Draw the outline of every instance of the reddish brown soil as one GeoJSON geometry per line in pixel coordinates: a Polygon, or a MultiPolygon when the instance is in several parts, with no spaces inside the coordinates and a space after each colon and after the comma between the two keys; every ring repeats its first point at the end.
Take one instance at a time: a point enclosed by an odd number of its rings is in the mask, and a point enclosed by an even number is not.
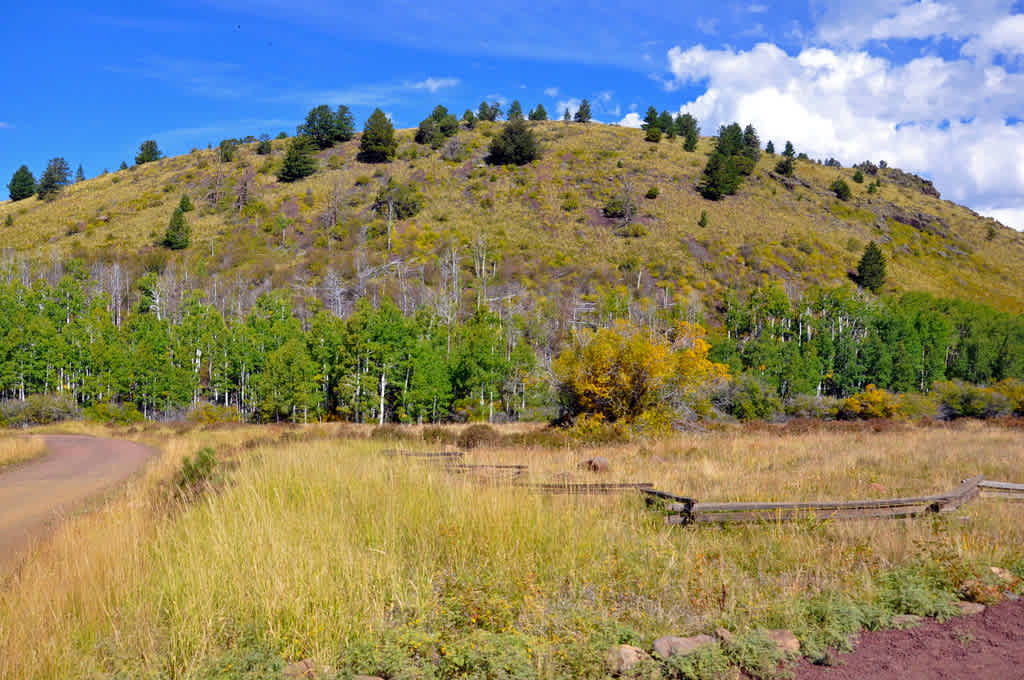
{"type": "Polygon", "coordinates": [[[0,579],[15,567],[24,551],[33,540],[45,535],[62,517],[138,471],[154,452],[148,447],[131,442],[72,435],[46,435],[47,452],[43,457],[17,466],[0,474],[0,579]]]}
{"type": "Polygon", "coordinates": [[[1024,600],[1005,602],[988,608],[979,615],[958,617],[945,623],[927,621],[913,628],[862,633],[855,643],[855,652],[834,656],[834,666],[816,666],[804,660],[796,667],[795,680],[964,680],[1024,680],[1024,600]]]}

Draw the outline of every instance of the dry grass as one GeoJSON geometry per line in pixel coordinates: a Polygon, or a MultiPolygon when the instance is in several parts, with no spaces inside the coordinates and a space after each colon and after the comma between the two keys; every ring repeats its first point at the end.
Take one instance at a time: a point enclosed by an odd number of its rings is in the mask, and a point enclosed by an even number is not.
{"type": "Polygon", "coordinates": [[[0,432],[0,468],[33,459],[45,454],[45,444],[40,440],[0,432]]]}
{"type": "MultiPolygon", "coordinates": [[[[392,444],[363,439],[336,439],[333,425],[310,430],[236,427],[185,432],[151,426],[133,436],[159,443],[165,455],[100,511],[71,520],[35,553],[0,595],[0,678],[107,677],[207,677],[212,660],[252,646],[289,659],[312,657],[325,665],[352,664],[354,651],[390,635],[409,645],[436,636],[451,647],[479,635],[510,636],[528,646],[530,662],[541,678],[600,675],[600,650],[613,630],[628,629],[644,643],[661,634],[706,631],[721,623],[739,630],[758,625],[809,628],[802,601],[827,591],[868,602],[877,593],[883,573],[934,554],[970,569],[989,565],[1024,566],[1024,528],[1014,505],[982,499],[950,519],[718,527],[668,528],[634,496],[589,499],[543,497],[514,488],[481,486],[450,476],[437,467],[378,455],[392,444]],[[168,502],[165,484],[185,456],[205,444],[226,450],[258,436],[283,442],[236,451],[239,465],[225,490],[182,508],[168,502]]],[[[536,481],[562,473],[585,480],[576,463],[597,453],[609,457],[613,471],[601,480],[654,481],[658,487],[709,501],[880,497],[945,490],[971,474],[1022,482],[1024,433],[972,423],[957,429],[907,427],[885,434],[816,432],[788,437],[739,430],[603,449],[478,449],[469,454],[469,462],[528,463],[536,481]]]]}

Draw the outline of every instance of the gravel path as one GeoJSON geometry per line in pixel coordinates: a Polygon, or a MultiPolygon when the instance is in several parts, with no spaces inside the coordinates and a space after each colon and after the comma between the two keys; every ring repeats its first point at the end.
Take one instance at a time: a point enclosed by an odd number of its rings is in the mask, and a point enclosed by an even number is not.
{"type": "Polygon", "coordinates": [[[47,435],[45,439],[48,451],[44,456],[0,474],[0,577],[4,576],[17,565],[21,554],[33,539],[46,534],[60,518],[138,471],[155,452],[151,448],[132,442],[71,435],[47,435]]]}

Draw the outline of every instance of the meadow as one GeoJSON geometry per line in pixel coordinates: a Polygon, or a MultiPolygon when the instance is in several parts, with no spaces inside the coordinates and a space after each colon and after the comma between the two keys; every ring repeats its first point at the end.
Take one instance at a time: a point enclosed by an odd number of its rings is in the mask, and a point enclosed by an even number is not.
{"type": "MultiPolygon", "coordinates": [[[[388,678],[604,678],[606,651],[617,642],[648,647],[657,636],[733,631],[738,640],[676,665],[641,664],[634,673],[648,677],[735,677],[739,666],[755,677],[772,677],[777,659],[758,632],[766,628],[790,628],[813,659],[858,628],[887,626],[893,614],[950,615],[963,584],[991,577],[988,566],[1001,566],[1024,577],[1024,533],[1019,504],[982,498],[949,516],[899,520],[670,527],[637,496],[546,496],[506,484],[482,484],[434,465],[381,453],[398,446],[418,450],[437,445],[369,437],[371,429],[348,425],[179,428],[156,425],[116,429],[80,424],[61,428],[151,443],[162,455],[97,511],[74,517],[32,552],[18,573],[0,588],[0,678],[277,678],[284,663],[310,658],[327,678],[372,674],[388,678]],[[179,491],[175,481],[185,457],[208,445],[218,453],[212,483],[179,491]]],[[[489,444],[467,452],[467,463],[527,463],[531,481],[650,481],[660,488],[704,501],[849,499],[923,494],[945,490],[974,474],[1005,481],[1024,482],[1024,429],[960,420],[955,425],[899,423],[781,430],[765,425],[603,445],[538,446],[489,444]],[[580,461],[598,455],[608,458],[611,470],[601,475],[579,470],[580,461]]]]}

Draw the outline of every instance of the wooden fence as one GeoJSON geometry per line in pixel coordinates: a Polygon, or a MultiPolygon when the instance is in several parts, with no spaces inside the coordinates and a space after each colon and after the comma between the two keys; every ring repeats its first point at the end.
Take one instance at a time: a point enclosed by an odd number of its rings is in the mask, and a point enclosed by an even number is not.
{"type": "Polygon", "coordinates": [[[666,513],[665,521],[669,524],[684,525],[706,523],[788,521],[806,519],[826,520],[912,517],[927,514],[942,514],[951,512],[981,495],[1024,501],[1024,485],[986,480],[980,475],[966,480],[949,492],[926,496],[846,501],[725,503],[701,503],[695,499],[655,490],[640,489],[646,496],[649,505],[658,507],[666,513]]]}

